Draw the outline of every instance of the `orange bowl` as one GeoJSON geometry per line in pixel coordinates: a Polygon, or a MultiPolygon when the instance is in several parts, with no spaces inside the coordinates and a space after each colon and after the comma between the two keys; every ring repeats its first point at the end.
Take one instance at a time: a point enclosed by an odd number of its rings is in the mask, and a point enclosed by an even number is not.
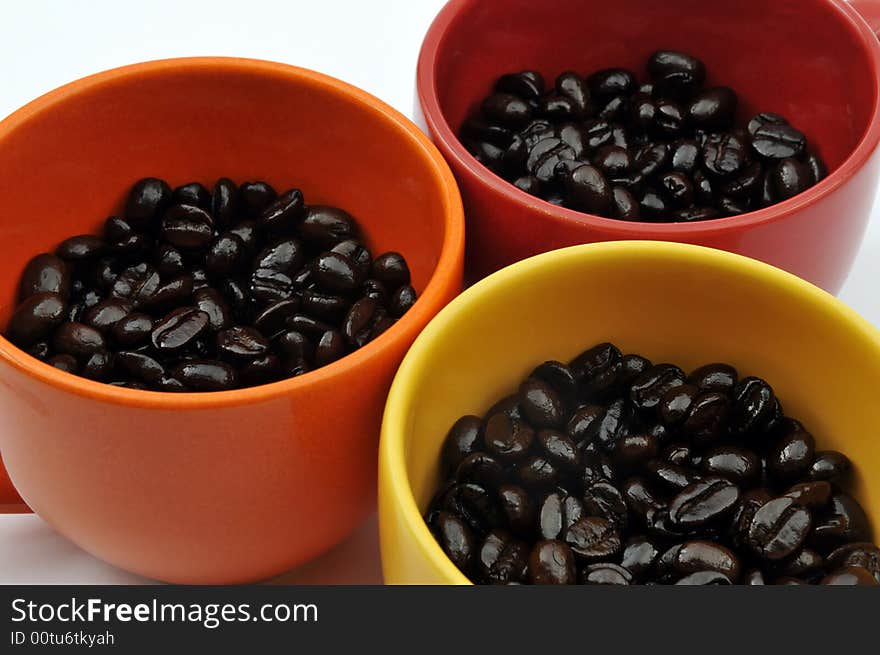
{"type": "MultiPolygon", "coordinates": [[[[74,82],[36,100],[0,123],[0,239],[5,254],[0,264],[0,324],[5,325],[14,307],[17,278],[27,260],[73,234],[97,231],[106,216],[120,209],[128,189],[139,177],[160,176],[171,182],[264,179],[278,188],[300,187],[309,202],[339,205],[357,217],[374,252],[396,249],[407,257],[420,299],[392,329],[359,351],[303,377],[249,389],[205,394],[166,394],[117,388],[66,374],[36,360],[0,337],[0,451],[12,482],[28,505],[59,531],[91,553],[115,565],[149,577],[184,583],[235,583],[268,577],[314,557],[346,536],[374,508],[379,427],[385,397],[399,362],[423,326],[460,290],[463,252],[463,215],[458,189],[442,157],[414,125],[383,103],[356,88],[314,72],[270,62],[221,58],[195,58],[151,62],[112,70],[74,82]]],[[[0,474],[0,510],[17,501],[7,479],[0,474]]]]}

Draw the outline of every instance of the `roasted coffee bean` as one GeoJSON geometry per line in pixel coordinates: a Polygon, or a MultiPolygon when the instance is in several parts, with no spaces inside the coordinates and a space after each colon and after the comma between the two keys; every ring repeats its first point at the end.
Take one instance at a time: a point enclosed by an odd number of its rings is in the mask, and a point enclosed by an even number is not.
{"type": "Polygon", "coordinates": [[[253,386],[270,383],[277,380],[282,374],[281,362],[278,356],[270,354],[252,359],[244,364],[239,371],[239,376],[241,383],[245,386],[253,386]]]}
{"type": "Polygon", "coordinates": [[[246,215],[252,217],[258,217],[277,197],[277,192],[268,184],[264,182],[259,181],[255,182],[245,182],[240,186],[239,191],[238,203],[246,215]]]}
{"type": "Polygon", "coordinates": [[[83,315],[82,322],[104,333],[109,331],[121,320],[127,316],[133,311],[133,307],[131,303],[127,301],[115,298],[111,298],[100,302],[86,311],[83,315]]]}
{"type": "Polygon", "coordinates": [[[669,506],[669,518],[674,526],[684,529],[691,529],[700,527],[733,510],[740,496],[740,491],[737,486],[725,479],[716,477],[706,477],[705,479],[692,483],[672,499],[669,506]]]}
{"type": "Polygon", "coordinates": [[[83,377],[98,381],[106,381],[112,377],[114,366],[114,357],[108,350],[96,350],[84,359],[83,365],[79,373],[83,377]]]}
{"type": "Polygon", "coordinates": [[[121,241],[131,236],[135,231],[129,222],[122,218],[117,216],[110,216],[105,220],[103,232],[106,241],[111,242],[116,242],[121,241]]]}
{"type": "Polygon", "coordinates": [[[520,395],[519,404],[526,419],[533,426],[537,428],[549,428],[561,426],[566,417],[565,405],[560,395],[548,383],[536,378],[531,378],[522,384],[519,391],[520,395]]]}
{"type": "MultiPolygon", "coordinates": [[[[172,311],[155,323],[151,336],[152,345],[159,351],[173,351],[189,346],[198,338],[208,325],[209,317],[205,312],[193,307],[183,307],[172,311]]],[[[186,383],[184,379],[176,376],[186,383]]]]}
{"type": "Polygon", "coordinates": [[[800,156],[806,148],[806,139],[803,134],[786,123],[776,122],[768,122],[756,128],[752,135],[752,147],[755,152],[762,157],[774,160],[781,160],[800,156]]]}
{"type": "Polygon", "coordinates": [[[259,216],[258,223],[260,229],[272,232],[279,232],[292,230],[305,216],[307,211],[302,192],[298,189],[291,189],[283,194],[268,205],[259,216]]]}
{"type": "Polygon", "coordinates": [[[706,72],[704,64],[699,60],[684,53],[666,50],[661,50],[652,54],[648,62],[648,70],[654,83],[661,86],[665,90],[678,96],[685,96],[690,95],[705,82],[706,72]]]}
{"type": "Polygon", "coordinates": [[[517,485],[507,484],[498,487],[497,493],[501,509],[511,530],[517,534],[528,536],[535,530],[537,511],[529,493],[517,485]]]}
{"type": "Polygon", "coordinates": [[[444,442],[442,458],[445,471],[450,472],[456,469],[464,458],[480,450],[482,446],[482,420],[475,416],[465,416],[456,421],[448,433],[444,442]]]}
{"type": "Polygon", "coordinates": [[[810,538],[810,542],[822,552],[826,552],[845,542],[856,542],[867,541],[870,537],[870,524],[864,510],[856,500],[844,492],[837,492],[832,495],[829,507],[825,510],[817,513],[810,538]]]}
{"type": "Polygon", "coordinates": [[[219,236],[211,245],[205,259],[205,266],[208,273],[214,277],[228,276],[241,267],[244,262],[245,248],[243,241],[236,234],[226,233],[219,236]]]}
{"type": "Polygon", "coordinates": [[[804,476],[813,463],[815,455],[815,442],[812,436],[800,427],[798,427],[781,436],[769,451],[766,459],[768,471],[772,478],[780,483],[791,482],[804,476]]]}
{"type": "MultiPolygon", "coordinates": [[[[227,301],[220,292],[210,287],[206,287],[193,292],[193,302],[195,307],[207,314],[211,329],[216,330],[222,330],[232,325],[232,311],[227,301]]],[[[261,329],[260,325],[256,326],[261,329]]]]}
{"type": "Polygon", "coordinates": [[[594,425],[587,437],[588,441],[597,445],[609,452],[613,451],[619,438],[625,422],[625,415],[628,409],[623,399],[618,399],[610,404],[605,410],[603,414],[594,425]]]}
{"type": "Polygon", "coordinates": [[[172,376],[183,383],[186,387],[194,391],[222,391],[234,388],[237,383],[237,376],[234,368],[225,362],[206,360],[192,360],[182,362],[170,372],[172,376]]]}
{"type": "Polygon", "coordinates": [[[710,136],[703,147],[703,165],[708,172],[718,178],[725,178],[737,174],[744,169],[748,162],[748,155],[745,144],[733,134],[726,133],[710,136]]]}
{"type": "Polygon", "coordinates": [[[634,221],[640,219],[640,207],[638,201],[629,191],[622,187],[612,187],[612,217],[624,220],[629,220],[634,221]]]}
{"type": "MultiPolygon", "coordinates": [[[[291,299],[296,291],[293,279],[286,273],[270,269],[258,268],[252,274],[250,280],[250,295],[260,303],[271,304],[291,299]]],[[[238,304],[233,300],[233,306],[238,304]]]]}
{"type": "Polygon", "coordinates": [[[64,298],[68,298],[70,294],[71,279],[70,270],[64,260],[54,255],[43,253],[30,260],[25,267],[19,284],[18,299],[22,301],[38,293],[55,293],[64,298]]]}
{"type": "Polygon", "coordinates": [[[879,584],[880,582],[880,548],[870,542],[854,542],[838,547],[827,556],[826,562],[829,569],[834,570],[851,566],[859,567],[868,571],[879,584]]]}
{"type": "Polygon", "coordinates": [[[610,186],[600,170],[590,165],[584,164],[574,169],[566,181],[566,186],[569,201],[573,207],[586,212],[602,215],[607,214],[610,209],[613,200],[610,186]]]}
{"type": "Polygon", "coordinates": [[[106,341],[101,332],[91,326],[74,322],[68,322],[61,325],[56,329],[52,339],[52,347],[57,353],[73,355],[78,358],[88,357],[95,352],[106,348],[106,341]]]}
{"type": "Polygon", "coordinates": [[[532,119],[532,111],[530,105],[522,98],[508,93],[498,92],[486,98],[482,105],[482,111],[485,117],[492,122],[502,125],[510,129],[518,129],[525,126],[532,119]]]}
{"type": "Polygon", "coordinates": [[[527,487],[537,489],[546,488],[558,484],[562,476],[562,474],[558,468],[554,466],[552,462],[543,456],[536,455],[527,457],[520,463],[516,467],[517,478],[521,483],[527,487]]]}
{"type": "Polygon", "coordinates": [[[756,554],[768,560],[780,560],[793,554],[804,542],[812,526],[810,512],[790,498],[780,497],[766,503],[759,508],[752,519],[748,534],[748,542],[756,554]]]}
{"type": "Polygon", "coordinates": [[[699,571],[683,577],[676,582],[675,585],[692,586],[724,586],[734,584],[725,574],[715,571],[699,571]]]}
{"type": "Polygon", "coordinates": [[[555,492],[547,495],[541,504],[538,514],[538,527],[541,537],[545,539],[561,539],[566,531],[575,523],[585,516],[583,503],[576,497],[567,493],[555,492]]]}
{"type": "Polygon", "coordinates": [[[512,538],[508,533],[502,530],[494,530],[488,534],[481,547],[478,556],[478,576],[485,584],[511,584],[523,582],[528,574],[528,566],[529,548],[525,543],[512,538]]]}
{"type": "Polygon", "coordinates": [[[216,337],[216,348],[220,354],[233,358],[255,358],[266,354],[270,346],[269,342],[259,330],[249,327],[236,326],[219,332],[216,337]]]}
{"type": "Polygon", "coordinates": [[[819,510],[827,506],[832,494],[833,489],[830,483],[826,481],[814,481],[810,482],[804,482],[793,485],[785,494],[785,496],[792,498],[794,501],[812,511],[819,510]]]}
{"type": "Polygon", "coordinates": [[[107,244],[101,237],[94,235],[87,234],[71,237],[65,240],[56,248],[56,255],[65,261],[74,262],[82,262],[95,259],[105,254],[107,248],[107,244]]]}
{"type": "Polygon", "coordinates": [[[689,106],[687,113],[688,122],[699,128],[713,130],[721,130],[729,128],[732,124],[735,116],[738,100],[736,93],[728,87],[716,87],[699,92],[689,106]]]}
{"type": "Polygon", "coordinates": [[[451,511],[464,520],[477,536],[483,537],[493,529],[500,527],[503,521],[503,514],[497,504],[496,500],[491,492],[480,485],[472,483],[460,483],[454,485],[445,495],[442,501],[442,508],[451,511]]]}
{"type": "Polygon", "coordinates": [[[778,124],[781,125],[787,125],[788,121],[781,115],[770,112],[761,112],[753,117],[747,124],[747,130],[750,135],[754,136],[758,129],[766,125],[778,124]]]}
{"type": "Polygon", "coordinates": [[[160,286],[161,280],[157,271],[147,264],[141,263],[124,269],[116,278],[111,291],[112,295],[116,298],[128,301],[136,307],[147,302],[160,286]]]}
{"type": "Polygon", "coordinates": [[[880,584],[866,569],[858,566],[847,566],[832,572],[821,580],[820,585],[832,585],[845,586],[862,585],[875,586],[880,584]]]}
{"type": "Polygon", "coordinates": [[[79,365],[77,360],[74,356],[67,354],[59,354],[48,358],[46,363],[61,371],[75,375],[79,373],[79,365]]]}
{"type": "Polygon", "coordinates": [[[573,371],[569,366],[557,361],[547,361],[534,369],[529,377],[543,381],[548,385],[559,395],[563,402],[568,403],[574,402],[578,389],[578,383],[573,371]]]}
{"type": "Polygon", "coordinates": [[[295,314],[287,319],[286,324],[289,329],[295,331],[300,332],[311,338],[318,338],[329,330],[334,329],[331,325],[302,314],[295,314]]]}
{"type": "Polygon", "coordinates": [[[810,171],[810,176],[811,184],[814,185],[824,179],[828,174],[827,166],[817,153],[811,151],[805,158],[804,163],[810,171]]]}
{"type": "Polygon", "coordinates": [[[531,148],[527,161],[527,169],[540,183],[549,183],[556,177],[556,169],[560,162],[568,160],[574,160],[576,156],[575,151],[561,139],[551,136],[540,141],[531,148]]]}
{"type": "Polygon", "coordinates": [[[743,487],[749,487],[759,482],[761,474],[761,461],[757,454],[747,449],[733,446],[719,446],[708,450],[702,458],[701,469],[708,475],[713,475],[723,477],[743,487]]]}
{"type": "Polygon", "coordinates": [[[688,415],[699,394],[698,387],[688,384],[685,384],[669,389],[663,396],[658,406],[659,416],[664,425],[669,426],[674,426],[682,422],[688,415]]]}
{"type": "Polygon", "coordinates": [[[209,209],[211,204],[211,194],[203,185],[197,182],[193,182],[179,186],[173,190],[172,197],[172,203],[179,204],[184,204],[199,207],[205,209],[209,209]]]}
{"type": "Polygon", "coordinates": [[[159,286],[156,290],[143,304],[146,307],[153,311],[160,311],[186,304],[188,304],[194,289],[194,277],[190,274],[183,274],[159,286]]]}
{"type": "Polygon", "coordinates": [[[208,246],[213,238],[213,221],[209,213],[197,206],[180,204],[174,205],[166,211],[162,221],[161,234],[163,239],[175,247],[185,250],[198,250],[208,246]]]}
{"type": "Polygon", "coordinates": [[[624,466],[630,467],[643,464],[656,457],[659,451],[658,439],[653,434],[646,432],[638,432],[622,435],[616,441],[613,453],[616,460],[624,466]]]}
{"type": "Polygon", "coordinates": [[[470,529],[460,518],[449,512],[441,510],[431,522],[431,527],[445,553],[456,566],[463,571],[469,571],[477,556],[478,547],[475,538],[470,529]]]}
{"type": "Polygon", "coordinates": [[[785,200],[803,192],[813,184],[811,171],[806,165],[795,159],[784,159],[767,174],[773,189],[773,197],[779,201],[785,200]]]}
{"type": "Polygon", "coordinates": [[[595,561],[613,557],[621,550],[621,539],[617,527],[607,519],[595,516],[588,516],[580,519],[573,524],[565,531],[564,540],[574,554],[588,561],[595,561]]]}
{"type": "Polygon", "coordinates": [[[845,477],[849,472],[851,468],[851,462],[845,455],[837,451],[820,451],[815,454],[815,457],[810,469],[807,473],[807,477],[812,480],[825,480],[831,482],[835,482],[845,477]]]}
{"type": "Polygon", "coordinates": [[[544,77],[538,71],[522,71],[522,72],[504,75],[498,79],[495,86],[496,90],[500,92],[514,95],[526,100],[535,99],[544,93],[545,87],[544,77]]]}
{"type": "Polygon", "coordinates": [[[822,556],[814,550],[805,547],[800,549],[794,554],[785,559],[774,562],[770,567],[774,573],[786,577],[790,577],[803,578],[819,571],[824,567],[824,560],[822,556]]]}
{"type": "Polygon", "coordinates": [[[529,556],[528,577],[530,583],[540,585],[562,585],[575,583],[577,574],[574,556],[570,547],[557,540],[542,540],[535,545],[529,556]]]}
{"type": "Polygon", "coordinates": [[[731,411],[732,403],[728,396],[720,392],[708,392],[697,397],[689,408],[687,416],[681,426],[682,433],[696,444],[705,446],[716,442],[726,434],[727,421],[731,411]]]}
{"type": "MultiPolygon", "coordinates": [[[[275,342],[275,346],[282,356],[290,360],[297,361],[312,361],[314,358],[314,345],[311,340],[299,331],[292,330],[283,333],[276,338],[275,342]]],[[[316,338],[320,337],[322,333],[315,335],[316,338]]]]}
{"type": "Polygon", "coordinates": [[[629,95],[635,90],[636,84],[635,76],[630,71],[619,68],[610,68],[598,71],[590,75],[586,81],[591,93],[597,96],[608,97],[622,95],[629,95]]]}
{"type": "Polygon", "coordinates": [[[165,377],[165,371],[162,365],[155,359],[147,354],[129,351],[121,351],[116,354],[115,361],[118,368],[126,374],[148,384],[155,384],[165,377]]]}
{"type": "Polygon", "coordinates": [[[487,450],[491,453],[508,460],[521,458],[529,451],[534,437],[533,429],[521,421],[503,412],[498,412],[490,416],[486,423],[484,431],[484,440],[487,450]]]}
{"type": "Polygon", "coordinates": [[[360,347],[369,341],[372,328],[375,323],[382,315],[382,309],[377,301],[365,296],[353,304],[347,314],[343,323],[343,333],[347,341],[353,346],[360,347]]]}
{"type": "Polygon", "coordinates": [[[337,330],[327,330],[319,337],[315,346],[315,353],[314,355],[315,365],[319,367],[329,364],[343,357],[348,351],[345,337],[337,330]]]}
{"type": "Polygon", "coordinates": [[[582,456],[582,465],[580,471],[580,478],[584,487],[588,487],[597,482],[602,481],[614,482],[615,478],[615,472],[609,459],[603,454],[592,452],[585,452],[582,456]]]}
{"type": "Polygon", "coordinates": [[[622,530],[626,528],[628,523],[627,500],[621,492],[612,483],[605,481],[598,481],[585,488],[583,499],[584,513],[588,516],[599,516],[606,519],[622,530]]]}
{"type": "Polygon", "coordinates": [[[772,388],[763,380],[753,377],[749,377],[740,381],[734,389],[734,402],[730,419],[733,432],[742,435],[756,432],[766,427],[773,415],[776,399],[772,388]]]}
{"type": "Polygon", "coordinates": [[[400,254],[395,252],[387,252],[377,257],[374,261],[371,270],[371,278],[377,280],[383,284],[386,289],[396,289],[406,285],[410,284],[410,272],[406,262],[400,254]]]}
{"type": "Polygon", "coordinates": [[[656,410],[664,396],[670,389],[682,385],[685,380],[685,374],[677,367],[670,364],[658,364],[647,370],[633,382],[630,392],[630,400],[637,409],[646,412],[656,410]]]}
{"type": "Polygon", "coordinates": [[[697,387],[703,392],[711,392],[732,393],[735,386],[738,380],[738,374],[735,368],[728,365],[715,363],[706,365],[694,370],[688,377],[687,382],[697,387]]]}
{"type": "Polygon", "coordinates": [[[557,77],[555,86],[557,94],[570,100],[573,108],[573,113],[575,117],[584,117],[587,113],[590,106],[590,92],[587,83],[581,76],[576,73],[568,71],[561,74],[557,77]]]}
{"type": "Polygon", "coordinates": [[[110,333],[114,342],[125,348],[134,348],[143,345],[149,341],[153,328],[153,321],[149,315],[140,313],[130,313],[120,319],[114,323],[110,333]]]}
{"type": "Polygon", "coordinates": [[[672,463],[659,460],[655,460],[648,463],[645,467],[652,481],[669,489],[676,492],[680,491],[697,480],[698,476],[696,474],[682,466],[672,463]]]}
{"type": "Polygon", "coordinates": [[[598,422],[594,428],[593,423],[599,421],[605,414],[605,408],[599,405],[593,405],[589,404],[580,406],[572,415],[568,421],[565,428],[566,432],[575,442],[580,449],[589,443],[595,438],[598,422]]]}
{"type": "MultiPolygon", "coordinates": [[[[657,510],[663,507],[663,503],[652,491],[642,478],[635,477],[627,479],[623,486],[622,493],[626,507],[638,517],[641,519],[646,519],[649,513],[657,510]]],[[[621,525],[626,525],[626,520],[618,520],[621,525]]]]}
{"type": "Polygon", "coordinates": [[[234,182],[227,178],[220,178],[216,183],[213,189],[211,197],[211,211],[214,218],[217,223],[222,226],[227,226],[233,223],[237,214],[238,204],[238,189],[234,182]]]}
{"type": "Polygon", "coordinates": [[[621,559],[621,564],[631,575],[633,579],[640,580],[647,576],[654,566],[659,557],[660,553],[656,545],[650,541],[647,537],[641,536],[631,538],[624,544],[621,559]]]}
{"type": "Polygon", "coordinates": [[[574,441],[565,434],[556,430],[545,429],[538,432],[537,441],[541,454],[559,468],[573,470],[579,467],[581,459],[580,453],[574,441]]]}
{"type": "Polygon", "coordinates": [[[172,190],[164,181],[156,178],[144,178],[136,183],[130,191],[125,208],[125,218],[133,225],[140,228],[149,226],[159,218],[171,202],[172,190]]]}
{"type": "Polygon", "coordinates": [[[555,121],[570,121],[575,119],[582,118],[574,101],[568,97],[559,95],[555,92],[544,96],[536,101],[535,105],[538,113],[541,117],[555,121]]]}
{"type": "Polygon", "coordinates": [[[662,576],[671,579],[678,579],[682,577],[703,571],[714,571],[722,574],[734,584],[740,577],[740,561],[730,549],[715,543],[699,540],[692,540],[673,546],[661,555],[658,562],[658,567],[662,576]]]}

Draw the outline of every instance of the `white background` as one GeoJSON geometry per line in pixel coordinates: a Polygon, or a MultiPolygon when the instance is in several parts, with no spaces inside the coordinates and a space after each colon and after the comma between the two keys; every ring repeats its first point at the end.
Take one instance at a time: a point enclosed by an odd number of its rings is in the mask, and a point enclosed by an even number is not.
{"type": "MultiPolygon", "coordinates": [[[[422,37],[444,0],[241,0],[129,2],[125,0],[68,2],[31,0],[27,2],[4,2],[0,23],[0,63],[3,84],[0,90],[0,116],[5,116],[32,99],[60,85],[98,71],[140,61],[177,56],[220,55],[269,59],[315,69],[362,87],[411,117],[413,108],[415,65],[422,37]]],[[[0,516],[0,583],[132,583],[145,581],[95,560],[53,532],[35,516],[0,516]]],[[[379,583],[378,550],[374,517],[345,543],[318,560],[278,579],[286,583],[379,583]]],[[[842,298],[876,325],[880,325],[880,306],[876,294],[880,262],[880,217],[875,216],[842,298]]]]}

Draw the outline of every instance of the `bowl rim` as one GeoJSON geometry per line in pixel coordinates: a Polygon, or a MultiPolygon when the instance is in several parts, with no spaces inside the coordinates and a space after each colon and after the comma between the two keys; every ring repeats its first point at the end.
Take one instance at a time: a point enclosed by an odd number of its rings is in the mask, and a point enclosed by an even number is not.
{"type": "Polygon", "coordinates": [[[404,530],[408,531],[419,549],[421,558],[431,563],[449,584],[473,584],[446,555],[427,527],[412,491],[406,461],[408,456],[406,438],[410,428],[414,400],[418,393],[416,381],[431,365],[434,344],[455,331],[459,317],[475,311],[483,303],[483,299],[507,289],[527,289],[529,279],[541,276],[546,268],[564,268],[586,259],[628,261],[645,256],[657,257],[691,266],[710,266],[720,274],[761,279],[763,285],[774,286],[778,294],[796,298],[798,302],[835,315],[835,319],[847,325],[849,330],[873,346],[876,358],[880,361],[880,331],[854,310],[829,293],[792,274],[760,261],[726,251],[695,245],[663,241],[631,240],[593,243],[568,247],[534,256],[511,265],[491,275],[467,289],[436,315],[415,341],[400,366],[391,387],[383,418],[379,457],[380,485],[393,511],[380,502],[380,526],[385,512],[394,511],[401,516],[404,530]]]}
{"type": "Polygon", "coordinates": [[[0,148],[9,134],[24,126],[33,118],[62,106],[70,98],[149,75],[164,75],[185,72],[219,72],[245,74],[267,78],[273,83],[283,82],[297,84],[360,106],[377,119],[390,125],[424,160],[437,188],[443,210],[444,235],[436,265],[416,303],[395,325],[362,348],[330,364],[298,377],[247,388],[215,392],[172,393],[121,388],[63,372],[31,356],[0,335],[0,360],[35,380],[77,395],[109,403],[141,408],[207,409],[265,402],[316,384],[331,382],[381,357],[384,350],[400,346],[402,342],[418,333],[418,325],[445,304],[448,282],[458,278],[463,264],[464,236],[464,212],[458,186],[448,165],[437,148],[415,124],[389,105],[366,91],[331,76],[308,69],[278,62],[248,58],[211,56],[161,59],[121,66],[84,77],[54,89],[23,106],[0,122],[0,148]]]}
{"type": "Polygon", "coordinates": [[[865,20],[849,3],[843,0],[812,0],[831,6],[840,21],[858,40],[873,72],[873,107],[864,133],[854,149],[838,167],[817,184],[798,195],[775,205],[736,216],[689,223],[658,223],[612,219],[557,206],[525,192],[498,176],[482,164],[465,148],[448,122],[440,104],[436,80],[438,53],[450,29],[463,12],[479,0],[449,0],[433,21],[423,41],[417,64],[417,93],[425,123],[438,146],[459,175],[465,175],[510,202],[525,206],[532,212],[566,227],[600,230],[613,239],[640,239],[711,238],[785,219],[833,193],[860,171],[880,143],[880,42],[865,20]]]}

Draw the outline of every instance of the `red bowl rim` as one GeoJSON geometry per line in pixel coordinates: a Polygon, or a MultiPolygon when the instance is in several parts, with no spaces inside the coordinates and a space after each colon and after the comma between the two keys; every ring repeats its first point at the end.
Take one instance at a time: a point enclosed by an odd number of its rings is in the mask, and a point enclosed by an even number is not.
{"type": "Polygon", "coordinates": [[[830,5],[840,20],[860,43],[867,56],[874,74],[873,107],[867,129],[856,147],[840,166],[818,184],[796,196],[773,206],[736,216],[691,223],[657,223],[612,219],[560,207],[524,192],[495,174],[479,162],[463,145],[446,119],[440,105],[435,72],[438,49],[447,36],[449,28],[463,12],[476,2],[486,0],[449,0],[432,23],[423,41],[417,64],[417,92],[425,122],[434,141],[458,173],[465,173],[510,202],[527,206],[531,211],[565,226],[598,230],[613,239],[645,239],[672,240],[692,238],[711,238],[784,219],[825,198],[851,179],[865,165],[880,141],[880,42],[863,17],[844,0],[815,0],[830,5]]]}
{"type": "Polygon", "coordinates": [[[184,57],[143,62],[108,70],[79,79],[55,89],[20,108],[0,123],[0,148],[8,133],[25,126],[34,117],[64,104],[70,97],[150,75],[162,75],[184,71],[236,72],[265,77],[271,83],[290,83],[303,85],[317,92],[337,95],[347,102],[359,105],[394,128],[429,165],[443,205],[444,234],[439,256],[433,272],[413,308],[387,331],[365,346],[330,364],[298,377],[263,385],[226,391],[194,393],[174,393],[128,389],[90,380],[61,371],[31,356],[0,335],[0,361],[39,381],[80,396],[114,404],[145,408],[199,409],[235,406],[268,401],[326,381],[340,382],[347,374],[382,357],[385,351],[408,338],[413,340],[419,331],[419,322],[426,322],[446,303],[449,283],[460,283],[464,246],[464,214],[459,191],[451,171],[437,148],[414,123],[376,97],[354,86],[332,77],[307,69],[271,61],[231,57],[184,57]]]}

